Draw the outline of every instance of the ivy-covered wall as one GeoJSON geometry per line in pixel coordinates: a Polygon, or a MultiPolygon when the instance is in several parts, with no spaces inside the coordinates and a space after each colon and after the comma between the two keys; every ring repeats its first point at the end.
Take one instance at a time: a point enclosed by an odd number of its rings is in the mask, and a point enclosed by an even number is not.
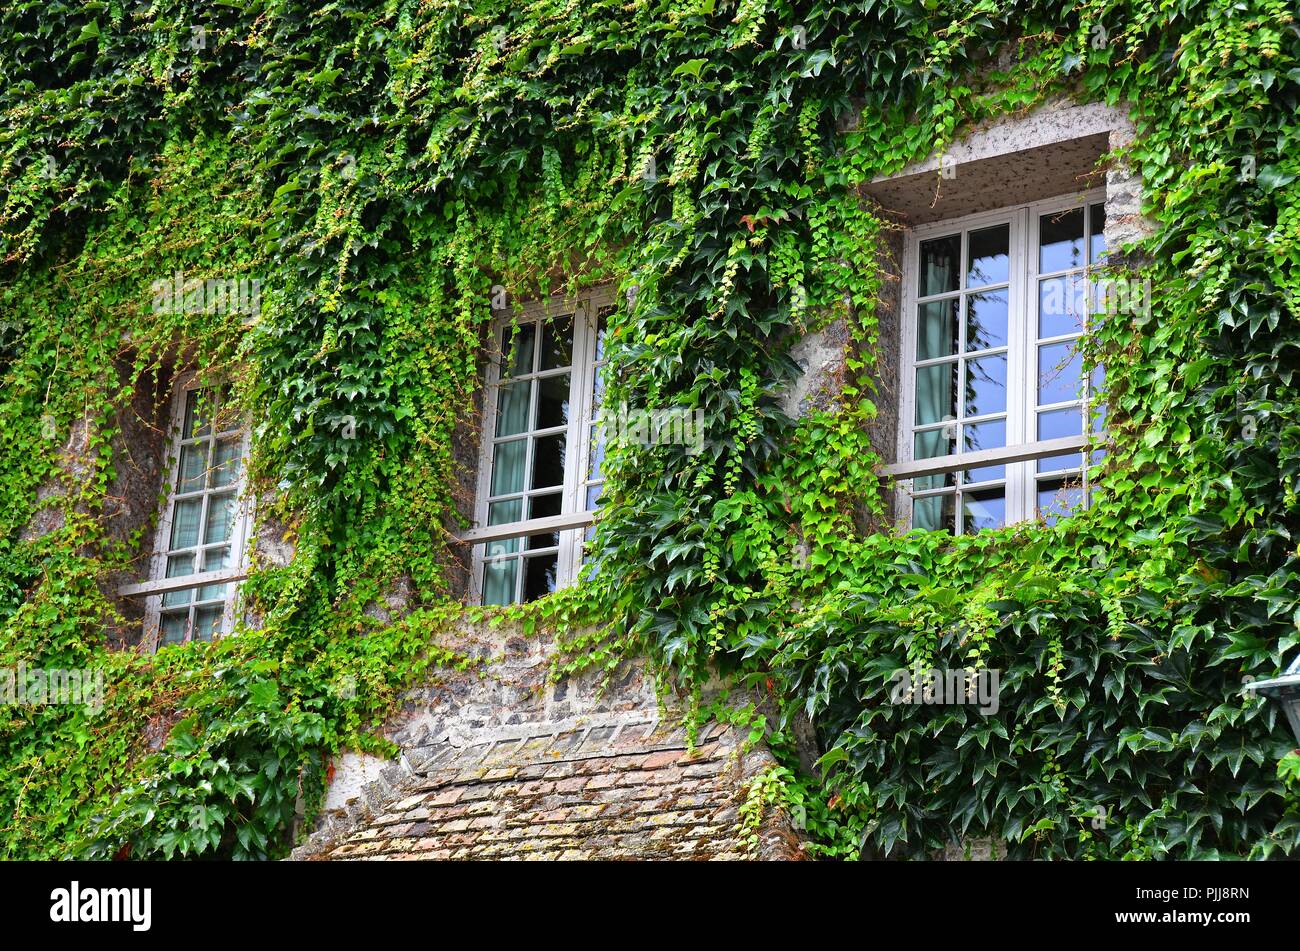
{"type": "Polygon", "coordinates": [[[104,707],[0,707],[0,840],[5,856],[281,856],[297,801],[318,801],[326,756],[345,747],[384,752],[373,732],[405,685],[460,659],[433,644],[447,624],[508,615],[557,630],[574,669],[645,652],[688,698],[715,669],[769,693],[784,713],[766,725],[783,766],[768,779],[830,856],[925,856],[964,837],[994,837],[1019,857],[1274,856],[1300,847],[1300,761],[1274,708],[1241,693],[1242,678],[1273,675],[1297,646],[1300,311],[1300,32],[1284,0],[1099,0],[1088,2],[552,2],[85,2],[16,1],[0,12],[0,374],[0,667],[102,668],[108,687],[104,707]],[[895,238],[858,189],[937,152],[981,119],[1021,112],[1054,95],[1131,106],[1136,141],[1123,158],[1139,171],[1155,232],[1134,255],[1154,293],[1150,316],[1108,318],[1089,337],[1089,358],[1105,363],[1111,441],[1095,506],[1058,526],[1021,525],[968,538],[882,532],[877,415],[886,274],[876,264],[895,238]],[[486,612],[464,607],[460,504],[493,285],[519,300],[611,281],[638,292],[612,322],[610,400],[704,410],[705,450],[616,448],[589,581],[521,610],[486,612]],[[138,400],[187,368],[230,379],[251,420],[259,516],[294,544],[289,565],[261,564],[242,588],[261,624],[230,638],[147,653],[108,649],[108,631],[126,626],[110,580],[138,565],[150,530],[113,531],[114,486],[134,470],[125,428],[138,400]],[[999,713],[888,703],[888,677],[897,667],[969,665],[1003,670],[999,713]],[[841,393],[795,421],[781,406],[798,372],[789,350],[802,336],[839,321],[854,344],[841,393]],[[150,284],[180,270],[193,279],[260,279],[261,314],[154,313],[150,284]],[[816,776],[797,768],[791,733],[796,710],[813,719],[825,754],[816,776]],[[396,584],[411,593],[400,619],[373,609],[396,584]]]}

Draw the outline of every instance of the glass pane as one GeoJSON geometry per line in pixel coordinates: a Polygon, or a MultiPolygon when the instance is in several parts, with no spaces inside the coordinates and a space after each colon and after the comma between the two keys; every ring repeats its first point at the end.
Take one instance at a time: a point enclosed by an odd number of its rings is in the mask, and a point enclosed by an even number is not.
{"type": "Polygon", "coordinates": [[[997,465],[965,470],[963,474],[963,484],[1004,480],[1006,476],[1006,467],[1002,465],[997,465]]]}
{"type": "Polygon", "coordinates": [[[182,438],[186,439],[208,435],[207,419],[210,414],[212,397],[211,393],[203,390],[192,390],[187,393],[185,416],[182,429],[182,438]]]}
{"type": "Polygon", "coordinates": [[[1040,251],[1039,273],[1048,273],[1084,266],[1083,238],[1084,234],[1084,208],[1075,208],[1066,211],[1040,216],[1040,231],[1039,235],[1040,251]]]}
{"type": "Polygon", "coordinates": [[[557,433],[550,435],[536,438],[533,443],[533,453],[532,476],[530,488],[537,489],[563,485],[566,438],[566,433],[557,433]]]}
{"type": "MultiPolygon", "coordinates": [[[[229,545],[224,547],[207,549],[204,553],[202,567],[203,571],[213,571],[225,569],[230,566],[231,561],[230,557],[231,551],[229,545]]],[[[222,584],[206,585],[199,589],[196,600],[201,601],[223,599],[226,595],[226,585],[222,584]]]]}
{"type": "Polygon", "coordinates": [[[1083,491],[1077,479],[1044,479],[1038,481],[1037,492],[1037,507],[1039,516],[1048,524],[1054,524],[1059,517],[1064,517],[1083,505],[1083,491]]]}
{"type": "Polygon", "coordinates": [[[518,537],[498,540],[486,543],[485,548],[485,558],[518,553],[520,551],[522,538],[518,537]]]}
{"type": "Polygon", "coordinates": [[[990,349],[1005,346],[1008,338],[1008,292],[1004,289],[970,295],[966,299],[967,316],[966,339],[966,351],[990,349]]]}
{"type": "Polygon", "coordinates": [[[958,290],[959,284],[960,234],[922,242],[920,246],[920,263],[918,295],[922,297],[958,290]]]}
{"type": "MultiPolygon", "coordinates": [[[[165,577],[170,578],[193,574],[194,554],[180,555],[168,557],[165,577]]],[[[163,607],[172,607],[190,604],[193,589],[184,589],[163,594],[161,603],[163,607]]]]}
{"type": "Polygon", "coordinates": [[[202,498],[179,500],[174,504],[170,546],[172,550],[190,547],[198,543],[199,523],[202,512],[202,498]]]}
{"type": "Polygon", "coordinates": [[[1007,357],[1005,353],[966,361],[965,417],[1005,412],[1007,407],[1007,357]]]}
{"type": "Polygon", "coordinates": [[[602,476],[602,466],[606,451],[605,438],[605,429],[603,425],[592,425],[590,429],[588,471],[588,480],[599,480],[602,476]]]}
{"type": "MultiPolygon", "coordinates": [[[[913,458],[917,460],[934,458],[952,454],[955,446],[955,426],[947,426],[915,433],[914,438],[913,458]]],[[[955,485],[955,476],[951,473],[941,473],[935,475],[920,477],[913,480],[913,491],[921,491],[955,485]]]]}
{"type": "Polygon", "coordinates": [[[499,387],[495,436],[500,437],[514,435],[524,432],[528,429],[529,419],[530,399],[533,385],[532,381],[524,380],[499,387]]]}
{"type": "Polygon", "coordinates": [[[950,494],[913,499],[912,527],[917,529],[954,531],[955,526],[955,495],[950,494]]]}
{"type": "Polygon", "coordinates": [[[1090,206],[1089,212],[1090,216],[1089,228],[1090,232],[1089,264],[1097,264],[1104,262],[1106,250],[1105,227],[1105,203],[1097,203],[1090,206]]]}
{"type": "Polygon", "coordinates": [[[570,374],[566,373],[554,376],[542,378],[539,382],[538,413],[536,428],[543,429],[567,425],[569,418],[570,374]]]}
{"type": "Polygon", "coordinates": [[[599,309],[597,320],[595,356],[595,362],[600,364],[605,358],[606,339],[608,331],[607,320],[608,315],[612,314],[615,308],[607,306],[599,309]]]}
{"type": "Polygon", "coordinates": [[[986,449],[1006,446],[1006,419],[997,419],[971,424],[963,424],[962,429],[963,451],[970,452],[986,449]]]}
{"type": "Polygon", "coordinates": [[[217,441],[214,455],[211,485],[215,487],[222,487],[232,484],[238,475],[240,456],[240,439],[225,439],[217,441]]]}
{"type": "MultiPolygon", "coordinates": [[[[561,495],[557,493],[529,497],[529,518],[534,519],[557,515],[561,514],[561,495]]],[[[528,549],[535,549],[559,546],[559,532],[530,535],[528,541],[528,549]]]]}
{"type": "Polygon", "coordinates": [[[917,368],[916,373],[915,408],[915,424],[920,425],[936,423],[956,416],[955,394],[957,383],[958,362],[952,362],[917,368]]]}
{"type": "Polygon", "coordinates": [[[1008,282],[1009,276],[1009,225],[1002,225],[971,232],[968,237],[967,287],[971,288],[1008,282]]]}
{"type": "Polygon", "coordinates": [[[543,325],[543,343],[540,370],[555,369],[572,365],[573,332],[573,315],[564,315],[546,321],[543,325]]]}
{"type": "Polygon", "coordinates": [[[1082,357],[1072,341],[1038,347],[1038,405],[1045,405],[1082,399],[1082,357]]]}
{"type": "Polygon", "coordinates": [[[1086,284],[1081,273],[1062,277],[1047,279],[1039,282],[1039,304],[1038,337],[1043,338],[1082,333],[1087,308],[1086,284]]]}
{"type": "Polygon", "coordinates": [[[1083,461],[1082,453],[1073,453],[1049,457],[1037,460],[1037,472],[1042,473],[1048,473],[1081,468],[1083,461]]]}
{"type": "Polygon", "coordinates": [[[188,611],[164,614],[160,618],[160,635],[161,643],[168,644],[181,643],[185,638],[188,622],[188,611]]]}
{"type": "Polygon", "coordinates": [[[210,496],[206,530],[204,534],[204,544],[224,542],[230,539],[237,505],[234,493],[210,496]]]}
{"type": "Polygon", "coordinates": [[[522,499],[517,498],[504,501],[490,503],[488,507],[488,519],[486,523],[490,526],[508,524],[522,519],[522,499]]]}
{"type": "Polygon", "coordinates": [[[188,575],[193,573],[194,555],[189,553],[181,555],[174,555],[168,557],[165,577],[170,578],[188,575]]]}
{"type": "Polygon", "coordinates": [[[1038,413],[1038,439],[1044,440],[1082,434],[1082,427],[1081,412],[1079,408],[1066,408],[1038,413]]]}
{"type": "Polygon", "coordinates": [[[224,600],[226,593],[226,587],[225,583],[202,586],[198,590],[196,601],[201,601],[224,600]]]}
{"type": "Polygon", "coordinates": [[[507,559],[502,561],[491,562],[484,564],[483,591],[483,604],[488,605],[507,605],[515,602],[515,592],[519,566],[519,559],[507,559]]]}
{"type": "Polygon", "coordinates": [[[917,360],[925,360],[951,355],[957,353],[959,298],[955,298],[919,305],[918,310],[917,339],[917,360]]]}
{"type": "Polygon", "coordinates": [[[209,445],[206,441],[182,446],[178,464],[177,492],[181,494],[200,490],[204,487],[203,482],[209,445]]]}
{"type": "Polygon", "coordinates": [[[1005,523],[1005,487],[999,487],[968,492],[963,494],[963,534],[973,534],[981,530],[1002,527],[1005,523]]]}
{"type": "Polygon", "coordinates": [[[527,439],[521,439],[496,444],[494,448],[493,465],[490,491],[493,496],[505,495],[524,490],[527,439]]]}
{"type": "Polygon", "coordinates": [[[528,602],[541,597],[556,590],[557,554],[550,554],[525,559],[526,567],[525,572],[523,601],[528,602]]]}
{"type": "Polygon", "coordinates": [[[502,379],[533,372],[534,354],[534,346],[536,327],[535,323],[525,323],[520,325],[504,327],[502,333],[502,379]]]}
{"type": "Polygon", "coordinates": [[[603,483],[590,486],[586,489],[586,511],[594,511],[599,507],[599,503],[603,490],[603,483]]]}
{"type": "Polygon", "coordinates": [[[207,571],[221,570],[230,566],[231,547],[227,546],[213,548],[204,550],[202,570],[207,571]]]}
{"type": "Polygon", "coordinates": [[[222,606],[201,607],[195,611],[194,632],[194,640],[210,641],[215,634],[219,632],[224,610],[222,606]]]}

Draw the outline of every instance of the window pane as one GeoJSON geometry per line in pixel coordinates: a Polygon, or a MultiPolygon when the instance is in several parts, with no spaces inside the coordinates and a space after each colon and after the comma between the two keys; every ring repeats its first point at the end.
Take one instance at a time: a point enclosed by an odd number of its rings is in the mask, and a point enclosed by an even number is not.
{"type": "MultiPolygon", "coordinates": [[[[192,553],[181,555],[168,557],[166,568],[165,577],[170,578],[193,574],[194,557],[192,553]]],[[[162,607],[173,607],[189,604],[192,596],[192,588],[162,594],[162,607]]]]}
{"type": "Polygon", "coordinates": [[[209,443],[201,442],[182,446],[178,464],[177,492],[182,494],[203,489],[209,443]]]}
{"type": "Polygon", "coordinates": [[[490,491],[493,496],[507,495],[524,489],[527,439],[520,439],[496,444],[494,448],[493,465],[490,491]]]}
{"type": "Polygon", "coordinates": [[[955,494],[945,494],[914,499],[912,524],[914,528],[928,530],[944,530],[953,531],[955,527],[955,494]]]}
{"type": "Polygon", "coordinates": [[[1083,491],[1077,479],[1045,479],[1038,481],[1037,494],[1037,507],[1039,516],[1048,524],[1054,524],[1059,517],[1064,517],[1083,505],[1083,491]]]}
{"type": "Polygon", "coordinates": [[[231,493],[220,495],[214,495],[210,498],[206,530],[204,534],[204,544],[224,542],[230,539],[237,506],[235,494],[231,493]]]}
{"type": "Polygon", "coordinates": [[[919,305],[917,331],[917,360],[925,360],[951,355],[957,353],[959,298],[950,299],[919,305]]]}
{"type": "Polygon", "coordinates": [[[540,369],[545,370],[571,366],[572,362],[573,336],[573,315],[564,315],[546,321],[543,325],[543,343],[540,369]]]}
{"type": "Polygon", "coordinates": [[[532,381],[526,380],[499,387],[495,436],[500,437],[514,435],[524,432],[529,428],[530,399],[533,385],[532,381]]]}
{"type": "Polygon", "coordinates": [[[532,478],[530,488],[537,489],[563,485],[566,438],[566,433],[557,433],[550,435],[536,438],[533,443],[534,451],[532,478]]]}
{"type": "Polygon", "coordinates": [[[1009,276],[1009,225],[1002,225],[971,232],[968,237],[967,287],[971,288],[1008,282],[1009,276]]]}
{"type": "Polygon", "coordinates": [[[1096,264],[1104,262],[1106,250],[1105,227],[1105,203],[1097,203],[1090,206],[1089,212],[1090,216],[1090,240],[1089,263],[1096,264]]]}
{"type": "MultiPolygon", "coordinates": [[[[913,458],[919,460],[940,457],[952,454],[955,444],[955,425],[915,433],[914,440],[913,458]]],[[[953,473],[941,473],[935,475],[919,477],[913,480],[913,491],[921,491],[955,485],[953,473]]]]}
{"type": "Polygon", "coordinates": [[[952,362],[917,368],[916,373],[915,408],[915,422],[918,426],[955,418],[956,414],[955,394],[957,382],[958,362],[952,362]]]}
{"type": "Polygon", "coordinates": [[[981,530],[1002,527],[1005,523],[1005,487],[997,487],[963,493],[963,534],[973,534],[981,530]]]}
{"type": "MultiPolygon", "coordinates": [[[[529,518],[534,519],[547,517],[561,514],[561,493],[551,493],[546,495],[532,496],[529,500],[529,518]]],[[[528,549],[535,549],[559,546],[559,533],[554,533],[544,533],[530,536],[528,542],[528,549]]]]}
{"type": "Polygon", "coordinates": [[[182,438],[186,439],[207,436],[208,432],[207,418],[210,414],[212,399],[211,391],[197,390],[189,390],[186,396],[186,408],[182,431],[182,438]]]}
{"type": "Polygon", "coordinates": [[[963,471],[963,484],[1005,480],[1006,476],[1006,465],[995,465],[967,470],[963,471]]]}
{"type": "Polygon", "coordinates": [[[240,456],[240,439],[224,439],[217,442],[214,457],[211,483],[213,487],[222,487],[232,484],[238,476],[240,456]]]}
{"type": "Polygon", "coordinates": [[[1082,397],[1082,357],[1072,341],[1038,347],[1038,404],[1043,405],[1077,400],[1082,397]]]}
{"type": "Polygon", "coordinates": [[[608,330],[607,317],[614,312],[615,308],[607,305],[599,310],[597,317],[595,356],[595,362],[600,364],[605,358],[605,349],[608,330]]]}
{"type": "Polygon", "coordinates": [[[966,361],[965,417],[1005,412],[1007,407],[1007,354],[1000,354],[966,361]]]}
{"type": "Polygon", "coordinates": [[[160,639],[163,644],[181,643],[185,638],[188,622],[188,611],[164,614],[160,618],[160,639]]]}
{"type": "Polygon", "coordinates": [[[966,341],[966,351],[991,349],[1005,346],[1008,338],[1008,292],[1004,289],[970,295],[966,299],[967,314],[966,341]]]}
{"type": "Polygon", "coordinates": [[[508,538],[490,542],[485,545],[485,557],[493,557],[510,554],[516,554],[520,551],[522,539],[519,537],[508,538]]]}
{"type": "Polygon", "coordinates": [[[172,550],[190,547],[198,543],[199,526],[202,510],[202,498],[179,500],[174,504],[170,546],[172,550]]]}
{"type": "Polygon", "coordinates": [[[1049,457],[1037,460],[1037,472],[1042,473],[1048,473],[1081,468],[1083,459],[1082,453],[1072,453],[1049,457]]]}
{"type": "Polygon", "coordinates": [[[1040,252],[1039,273],[1049,273],[1083,266],[1084,208],[1075,208],[1066,211],[1040,216],[1040,252]]]}
{"type": "Polygon", "coordinates": [[[590,486],[586,489],[586,498],[585,502],[587,511],[593,511],[599,507],[599,501],[603,491],[603,483],[590,486]]]}
{"type": "Polygon", "coordinates": [[[1039,304],[1038,335],[1040,339],[1082,332],[1087,308],[1086,285],[1082,273],[1039,281],[1039,304]]]}
{"type": "Polygon", "coordinates": [[[504,501],[490,503],[488,507],[488,518],[487,522],[489,526],[507,524],[521,520],[523,499],[516,498],[504,501]]]}
{"type": "Polygon", "coordinates": [[[526,567],[525,572],[523,601],[528,602],[541,597],[556,590],[557,553],[525,558],[526,567]]]}
{"type": "Polygon", "coordinates": [[[507,605],[515,602],[515,592],[519,566],[519,559],[507,559],[502,561],[489,562],[484,565],[483,590],[483,604],[488,605],[507,605]]]}
{"type": "Polygon", "coordinates": [[[532,323],[526,323],[515,326],[505,326],[502,331],[502,379],[533,372],[536,325],[532,323]]]}
{"type": "Polygon", "coordinates": [[[566,425],[569,417],[570,374],[566,373],[560,375],[542,378],[539,382],[538,413],[536,428],[543,429],[566,425]]]}
{"type": "Polygon", "coordinates": [[[959,284],[960,234],[921,242],[918,296],[927,296],[958,290],[959,284]]]}
{"type": "Polygon", "coordinates": [[[1081,411],[1077,408],[1066,408],[1038,413],[1038,439],[1042,440],[1060,438],[1067,436],[1082,434],[1081,422],[1081,411]]]}
{"type": "Polygon", "coordinates": [[[195,611],[194,632],[194,640],[210,641],[219,630],[224,610],[222,606],[201,607],[195,611]]]}
{"type": "Polygon", "coordinates": [[[602,476],[602,466],[606,451],[605,438],[605,426],[593,424],[590,428],[588,469],[588,480],[599,480],[602,476]]]}
{"type": "Polygon", "coordinates": [[[970,452],[992,448],[1004,447],[1006,443],[1006,419],[998,419],[970,424],[963,424],[962,429],[963,451],[970,452]]]}

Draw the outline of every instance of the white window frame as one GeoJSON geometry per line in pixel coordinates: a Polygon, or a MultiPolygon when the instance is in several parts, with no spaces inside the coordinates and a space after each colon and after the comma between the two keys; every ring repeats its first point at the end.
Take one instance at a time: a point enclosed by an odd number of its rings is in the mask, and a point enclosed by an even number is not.
{"type": "MultiPolygon", "coordinates": [[[[1036,459],[1079,451],[1074,445],[1087,441],[1094,402],[1089,391],[1083,404],[1084,436],[1038,441],[1036,429],[1037,406],[1038,286],[1039,274],[1038,241],[1040,216],[1077,208],[1086,208],[1107,198],[1104,187],[1035,202],[1016,205],[920,225],[906,231],[902,277],[903,285],[900,335],[900,391],[898,423],[898,465],[886,467],[883,474],[897,476],[896,497],[902,529],[912,528],[913,480],[909,473],[914,470],[914,431],[916,389],[916,342],[920,243],[957,232],[963,235],[959,289],[966,294],[966,232],[1003,224],[1009,224],[1007,415],[1006,444],[1004,448],[939,456],[922,462],[942,464],[947,471],[1005,464],[1005,525],[1037,518],[1036,459]]],[[[1083,476],[1087,499],[1087,471],[1097,458],[1084,452],[1083,476]]],[[[956,502],[956,531],[961,534],[962,512],[959,489],[956,502]]],[[[1084,264],[1085,276],[1102,271],[1102,264],[1084,264]]],[[[1092,283],[1085,277],[1091,302],[1092,283]]],[[[1088,335],[1086,323],[1080,341],[1088,335]]]]}
{"type": "MultiPolygon", "coordinates": [[[[246,476],[250,430],[242,422],[238,429],[222,430],[221,434],[241,432],[238,474],[232,484],[238,502],[230,534],[231,564],[225,569],[172,578],[166,576],[186,406],[190,393],[217,385],[210,382],[200,385],[195,373],[181,376],[174,387],[167,437],[167,457],[164,487],[166,498],[158,523],[148,583],[129,586],[118,592],[122,595],[145,595],[145,636],[155,649],[166,645],[162,644],[161,623],[163,593],[170,591],[188,590],[215,584],[225,584],[224,608],[220,626],[214,630],[213,639],[230,634],[236,618],[239,598],[238,581],[247,576],[247,548],[252,520],[252,501],[247,491],[246,476]]],[[[205,496],[214,490],[207,488],[205,496]]]]}
{"type": "MultiPolygon", "coordinates": [[[[598,316],[602,309],[613,306],[613,286],[604,285],[571,297],[559,295],[525,304],[518,312],[508,311],[496,314],[491,326],[490,358],[487,369],[475,504],[475,528],[461,536],[473,546],[470,594],[474,604],[482,604],[484,566],[490,561],[520,557],[518,553],[507,553],[494,558],[487,554],[492,544],[535,534],[555,532],[559,535],[556,572],[556,590],[575,583],[581,569],[587,528],[595,518],[595,509],[586,507],[588,489],[598,487],[603,480],[588,478],[598,409],[593,397],[601,364],[596,364],[598,316]],[[503,354],[499,352],[504,327],[573,313],[574,334],[570,380],[570,393],[560,514],[488,527],[497,406],[503,354]]],[[[516,594],[522,596],[525,573],[522,566],[516,578],[516,594]]],[[[535,399],[529,407],[531,433],[537,410],[535,399]]],[[[540,335],[534,346],[541,347],[540,335]]]]}

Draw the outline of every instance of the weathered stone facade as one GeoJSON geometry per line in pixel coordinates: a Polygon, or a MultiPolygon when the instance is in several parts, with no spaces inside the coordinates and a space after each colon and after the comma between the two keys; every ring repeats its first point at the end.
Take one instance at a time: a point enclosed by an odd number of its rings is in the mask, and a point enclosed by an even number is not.
{"type": "Polygon", "coordinates": [[[800,858],[799,841],[784,812],[772,808],[762,821],[756,850],[741,843],[740,811],[750,780],[773,762],[761,745],[746,750],[736,729],[717,722],[705,728],[692,747],[678,710],[670,703],[661,708],[644,661],[627,661],[608,678],[595,671],[550,683],[551,644],[546,640],[526,639],[515,630],[465,627],[444,645],[482,661],[466,671],[440,673],[430,684],[412,691],[383,732],[403,750],[394,763],[350,754],[339,759],[319,827],[295,853],[297,858],[709,858],[800,858]]]}

